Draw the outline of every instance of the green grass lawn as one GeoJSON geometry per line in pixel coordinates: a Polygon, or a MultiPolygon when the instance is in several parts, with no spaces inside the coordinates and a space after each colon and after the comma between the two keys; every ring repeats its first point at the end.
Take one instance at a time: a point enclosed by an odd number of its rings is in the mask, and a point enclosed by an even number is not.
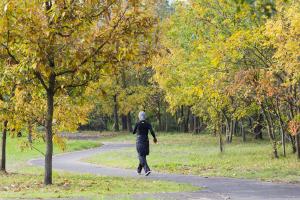
{"type": "Polygon", "coordinates": [[[18,174],[0,175],[0,197],[3,198],[45,198],[82,197],[86,197],[94,199],[107,198],[113,195],[127,195],[141,193],[173,192],[176,191],[192,191],[198,188],[184,184],[180,184],[162,181],[157,181],[141,179],[109,177],[96,176],[92,175],[80,175],[65,173],[55,173],[54,178],[55,183],[51,186],[45,187],[42,182],[43,178],[42,175],[22,174],[18,174]]]}
{"type": "MultiPolygon", "coordinates": [[[[45,144],[44,142],[40,140],[33,143],[34,148],[24,147],[24,145],[27,140],[25,137],[19,138],[10,138],[10,136],[7,140],[7,168],[8,172],[12,172],[26,170],[27,166],[27,161],[31,159],[35,158],[44,157],[42,156],[44,155],[39,152],[45,152],[45,144]]],[[[93,140],[67,140],[66,143],[66,151],[74,151],[79,150],[101,146],[101,142],[93,140]]],[[[60,153],[64,152],[56,145],[54,145],[54,154],[60,153]]]]}
{"type": "MultiPolygon", "coordinates": [[[[125,195],[124,199],[131,199],[126,195],[141,193],[173,192],[184,191],[192,191],[200,189],[190,185],[161,181],[144,180],[140,179],[126,178],[109,177],[89,175],[84,175],[72,173],[54,172],[54,185],[45,187],[43,184],[43,168],[40,167],[28,166],[27,161],[31,159],[44,156],[39,151],[44,152],[45,144],[41,141],[35,142],[34,147],[39,150],[26,148],[21,151],[21,147],[26,138],[8,138],[7,149],[7,166],[8,174],[0,174],[0,198],[49,198],[72,197],[87,197],[90,199],[109,199],[114,195],[125,195]]],[[[100,146],[100,141],[96,140],[72,140],[67,142],[67,151],[73,151],[100,146]]],[[[55,154],[63,152],[55,145],[54,150],[55,154]]]]}
{"type": "MultiPolygon", "coordinates": [[[[220,153],[218,147],[217,138],[206,134],[202,135],[184,134],[158,134],[159,143],[157,145],[151,144],[150,150],[151,152],[148,158],[150,166],[155,171],[174,173],[193,174],[203,176],[219,176],[243,178],[266,180],[272,181],[295,182],[300,182],[300,163],[293,154],[289,153],[286,158],[281,156],[279,160],[272,158],[271,146],[268,140],[262,141],[249,141],[245,144],[240,141],[240,138],[235,138],[232,144],[225,145],[225,152],[220,153]]],[[[114,152],[109,152],[97,155],[87,159],[88,162],[110,166],[135,169],[137,165],[137,156],[135,148],[129,148],[114,152]]],[[[130,135],[113,138],[106,141],[123,142],[129,141],[134,143],[135,137],[130,135]]],[[[290,146],[288,146],[288,152],[290,152],[290,146]]]]}

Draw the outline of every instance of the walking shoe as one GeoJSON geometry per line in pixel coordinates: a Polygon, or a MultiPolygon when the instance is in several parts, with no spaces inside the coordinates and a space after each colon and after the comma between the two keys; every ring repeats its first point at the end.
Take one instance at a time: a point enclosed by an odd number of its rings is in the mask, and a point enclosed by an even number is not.
{"type": "Polygon", "coordinates": [[[146,176],[150,175],[151,171],[149,169],[149,171],[145,173],[145,177],[146,176]]]}
{"type": "Polygon", "coordinates": [[[137,174],[140,175],[141,175],[142,167],[140,165],[137,169],[137,174]]]}
{"type": "Polygon", "coordinates": [[[143,167],[142,167],[140,164],[136,170],[136,173],[139,175],[141,175],[143,167]]]}

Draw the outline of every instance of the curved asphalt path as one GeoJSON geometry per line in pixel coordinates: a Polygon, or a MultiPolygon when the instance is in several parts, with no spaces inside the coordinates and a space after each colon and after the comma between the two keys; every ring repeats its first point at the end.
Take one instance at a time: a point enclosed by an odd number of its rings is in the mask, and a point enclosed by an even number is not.
{"type": "MultiPolygon", "coordinates": [[[[86,173],[98,175],[129,177],[142,178],[176,182],[181,183],[186,183],[205,188],[200,191],[193,192],[171,193],[145,194],[135,195],[132,196],[136,199],[144,199],[149,198],[169,200],[182,200],[186,199],[193,200],[219,200],[223,199],[250,200],[267,200],[271,199],[278,200],[293,200],[300,199],[300,185],[279,183],[264,182],[253,180],[215,177],[209,178],[189,175],[165,174],[153,172],[149,177],[138,176],[134,170],[107,167],[86,163],[80,160],[93,155],[110,151],[117,151],[123,148],[133,147],[133,144],[126,144],[106,143],[102,146],[97,148],[57,155],[53,157],[53,167],[54,169],[80,173],[86,173]]],[[[28,162],[32,165],[44,166],[44,159],[35,159],[28,162]]]]}

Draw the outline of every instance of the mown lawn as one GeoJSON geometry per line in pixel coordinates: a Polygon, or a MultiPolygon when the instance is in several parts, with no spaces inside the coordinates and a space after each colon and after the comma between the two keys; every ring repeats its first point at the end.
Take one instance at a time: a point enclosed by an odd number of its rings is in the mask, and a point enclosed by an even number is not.
{"type": "MultiPolygon", "coordinates": [[[[77,174],[73,173],[54,172],[54,185],[45,187],[43,184],[43,168],[40,167],[28,166],[27,161],[31,159],[44,156],[39,151],[44,152],[45,144],[41,141],[35,142],[34,145],[35,149],[26,148],[22,150],[23,143],[27,138],[8,138],[7,149],[7,160],[8,162],[7,169],[9,173],[7,174],[0,173],[0,198],[36,198],[40,199],[47,198],[76,197],[86,197],[89,199],[110,199],[114,195],[121,195],[125,196],[124,199],[130,199],[130,196],[126,197],[127,195],[141,193],[173,192],[186,191],[192,191],[200,189],[190,185],[161,181],[144,180],[140,179],[109,177],[77,174]]],[[[67,142],[67,151],[74,151],[83,149],[96,147],[101,145],[100,141],[96,140],[72,140],[67,142]]],[[[55,145],[54,152],[59,153],[63,152],[55,145]]]]}
{"type": "MultiPolygon", "coordinates": [[[[279,160],[272,158],[271,146],[268,140],[260,141],[249,140],[247,143],[242,143],[239,138],[235,138],[232,144],[225,145],[225,152],[220,154],[216,137],[207,134],[201,135],[186,134],[158,134],[159,143],[156,145],[152,144],[150,156],[148,157],[149,163],[153,170],[163,172],[189,174],[204,176],[219,176],[243,178],[266,180],[272,181],[295,182],[300,182],[300,163],[296,158],[296,156],[291,153],[290,146],[287,147],[289,152],[286,158],[281,156],[279,160]]],[[[136,151],[135,148],[123,149],[117,152],[109,152],[97,155],[87,159],[88,162],[110,166],[135,169],[137,165],[136,151]]],[[[134,142],[134,136],[128,135],[110,139],[109,141],[120,142],[125,142],[127,141],[134,142]]]]}
{"type": "Polygon", "coordinates": [[[180,184],[162,181],[157,181],[142,179],[107,177],[88,175],[80,175],[65,173],[55,173],[54,178],[55,183],[51,186],[45,187],[42,182],[43,178],[42,174],[37,175],[29,174],[16,174],[0,175],[0,198],[51,198],[78,197],[87,197],[90,199],[108,199],[113,195],[127,195],[141,193],[173,192],[176,191],[192,191],[198,188],[184,184],[180,184]]]}
{"type": "MultiPolygon", "coordinates": [[[[23,170],[26,170],[27,166],[27,161],[31,159],[36,158],[43,157],[43,152],[45,152],[45,144],[44,142],[40,140],[38,141],[34,141],[33,145],[33,148],[27,147],[26,146],[27,139],[25,137],[19,138],[10,138],[9,136],[7,143],[7,168],[8,172],[14,172],[18,171],[19,172],[23,170]]],[[[93,140],[66,140],[66,147],[65,152],[71,151],[75,151],[90,148],[101,146],[101,142],[93,140]]],[[[56,145],[54,145],[54,154],[60,153],[64,152],[56,145]]]]}

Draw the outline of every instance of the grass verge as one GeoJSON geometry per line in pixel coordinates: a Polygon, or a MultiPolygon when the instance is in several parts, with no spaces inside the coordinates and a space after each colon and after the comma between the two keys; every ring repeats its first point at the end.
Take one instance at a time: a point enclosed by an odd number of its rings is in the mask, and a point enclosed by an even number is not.
{"type": "MultiPolygon", "coordinates": [[[[179,184],[170,182],[147,180],[128,178],[108,177],[89,175],[76,174],[72,173],[54,172],[53,178],[54,184],[50,186],[43,186],[43,168],[40,167],[28,166],[27,161],[31,159],[44,156],[39,151],[44,152],[45,144],[41,141],[36,141],[34,144],[34,149],[26,148],[22,150],[22,147],[27,138],[8,138],[7,147],[7,168],[9,172],[8,174],[0,173],[0,198],[33,198],[37,199],[50,198],[54,198],[85,197],[89,199],[109,199],[114,195],[125,195],[124,199],[131,199],[130,196],[126,197],[128,195],[140,193],[176,192],[185,191],[192,191],[200,189],[190,185],[184,184],[179,184]]],[[[100,146],[100,141],[96,140],[71,140],[67,142],[67,151],[75,151],[100,146]]],[[[55,154],[63,152],[55,145],[54,150],[55,154]]]]}
{"type": "MultiPolygon", "coordinates": [[[[36,158],[43,157],[43,154],[40,152],[45,152],[45,144],[42,140],[34,141],[33,146],[33,148],[26,147],[26,146],[27,139],[24,137],[20,138],[8,138],[7,143],[7,170],[10,172],[25,172],[22,170],[26,170],[27,166],[27,161],[31,159],[36,158]]],[[[85,149],[101,146],[101,142],[93,140],[66,140],[66,147],[65,152],[75,151],[85,149]]],[[[63,151],[56,145],[54,145],[54,154],[62,153],[65,151],[63,151]]]]}
{"type": "MultiPolygon", "coordinates": [[[[272,149],[268,140],[258,141],[250,140],[245,143],[241,143],[240,138],[234,138],[233,144],[225,145],[225,152],[220,154],[218,146],[217,138],[207,134],[201,135],[196,135],[183,133],[181,134],[158,134],[159,143],[157,145],[151,144],[151,152],[148,158],[149,163],[153,170],[163,172],[186,174],[191,174],[205,176],[220,176],[242,178],[256,179],[272,181],[293,182],[300,182],[300,163],[294,154],[290,153],[285,157],[281,157],[277,159],[272,158],[272,149]]],[[[104,153],[88,158],[86,161],[97,164],[109,166],[135,169],[137,165],[136,151],[134,147],[117,151],[104,153]]],[[[106,141],[122,142],[127,141],[134,142],[134,136],[128,135],[110,139],[106,141]]],[[[288,145],[288,150],[291,148],[288,145]]]]}
{"type": "Polygon", "coordinates": [[[128,195],[140,193],[154,193],[163,192],[186,191],[192,191],[198,188],[184,184],[180,184],[162,181],[157,181],[141,179],[126,178],[110,177],[106,177],[90,175],[79,175],[64,173],[55,173],[54,177],[55,183],[51,186],[44,186],[41,180],[43,179],[42,175],[22,174],[0,174],[0,197],[3,198],[55,198],[86,197],[90,199],[99,199],[115,195],[128,195]]]}

